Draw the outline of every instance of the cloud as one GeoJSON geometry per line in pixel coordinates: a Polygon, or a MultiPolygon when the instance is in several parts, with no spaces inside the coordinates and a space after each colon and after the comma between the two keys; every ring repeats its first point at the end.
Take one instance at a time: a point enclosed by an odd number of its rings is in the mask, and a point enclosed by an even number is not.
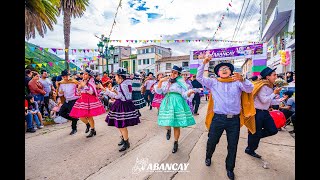
{"type": "MultiPolygon", "coordinates": [[[[150,44],[125,42],[125,40],[184,39],[205,39],[212,38],[216,31],[215,39],[222,39],[231,40],[234,33],[238,17],[240,13],[243,0],[233,0],[228,14],[226,9],[230,0],[220,0],[214,3],[210,0],[187,1],[185,0],[163,0],[159,1],[149,0],[129,0],[128,2],[122,1],[122,6],[119,10],[116,19],[116,25],[112,28],[111,39],[120,40],[124,40],[120,43],[110,43],[114,45],[132,46],[133,48],[150,44]],[[223,14],[225,14],[221,27],[217,32],[217,29],[220,21],[223,14]]],[[[119,1],[91,0],[89,5],[82,18],[71,19],[70,48],[81,49],[97,49],[97,45],[99,41],[94,35],[100,36],[102,34],[109,36],[116,11],[119,1]]],[[[241,26],[235,35],[234,40],[253,41],[259,40],[259,1],[251,1],[241,26]]],[[[239,43],[211,42],[208,46],[208,42],[172,43],[161,42],[155,44],[171,48],[173,55],[184,55],[188,54],[193,50],[203,49],[207,47],[208,49],[240,45],[239,43]]],[[[48,31],[43,39],[39,36],[28,41],[41,47],[58,48],[64,48],[63,23],[63,16],[58,17],[58,22],[54,27],[54,31],[48,31]]],[[[84,54],[79,54],[78,57],[84,56],[84,54]]],[[[245,9],[247,2],[246,0],[244,8],[245,9]]]]}

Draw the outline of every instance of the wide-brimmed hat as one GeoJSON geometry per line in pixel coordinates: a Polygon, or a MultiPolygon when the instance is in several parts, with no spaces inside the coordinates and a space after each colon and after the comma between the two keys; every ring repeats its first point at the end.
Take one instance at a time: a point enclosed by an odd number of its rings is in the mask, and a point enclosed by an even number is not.
{"type": "Polygon", "coordinates": [[[86,69],[85,72],[87,72],[90,76],[94,77],[95,76],[95,72],[94,71],[90,69],[86,69]]]}
{"type": "Polygon", "coordinates": [[[65,70],[61,71],[61,76],[69,76],[70,74],[66,68],[65,70]]]}
{"type": "Polygon", "coordinates": [[[214,67],[214,71],[215,73],[219,78],[218,72],[220,68],[220,67],[224,66],[228,66],[230,69],[232,74],[234,70],[234,66],[230,63],[228,63],[222,62],[224,63],[220,63],[214,67]]]}
{"type": "Polygon", "coordinates": [[[150,71],[147,75],[148,77],[151,73],[153,77],[154,74],[151,72],[150,71]]]}
{"type": "Polygon", "coordinates": [[[181,73],[182,69],[182,67],[178,67],[177,65],[174,65],[172,69],[173,70],[177,71],[177,72],[181,73]]]}
{"type": "Polygon", "coordinates": [[[261,71],[260,74],[261,77],[264,78],[269,75],[277,69],[277,68],[272,69],[269,67],[267,67],[261,71]]]}

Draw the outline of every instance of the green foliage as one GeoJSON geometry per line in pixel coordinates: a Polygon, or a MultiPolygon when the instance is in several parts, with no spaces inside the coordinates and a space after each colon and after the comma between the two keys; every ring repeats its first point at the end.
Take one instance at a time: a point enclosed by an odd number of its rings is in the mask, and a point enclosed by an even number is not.
{"type": "MultiPolygon", "coordinates": [[[[26,68],[40,72],[41,69],[45,69],[49,74],[54,75],[59,75],[65,68],[65,60],[53,54],[42,49],[42,51],[39,50],[36,45],[26,42],[25,43],[25,65],[29,65],[26,68]],[[45,67],[43,64],[41,68],[37,65],[34,69],[31,64],[41,64],[45,63],[47,64],[45,67]],[[53,62],[53,66],[51,68],[48,63],[49,62],[53,62]],[[31,48],[35,48],[34,52],[31,48]],[[60,62],[57,66],[56,62],[60,62]]],[[[74,64],[70,63],[70,70],[78,67],[74,65],[74,64]]]]}

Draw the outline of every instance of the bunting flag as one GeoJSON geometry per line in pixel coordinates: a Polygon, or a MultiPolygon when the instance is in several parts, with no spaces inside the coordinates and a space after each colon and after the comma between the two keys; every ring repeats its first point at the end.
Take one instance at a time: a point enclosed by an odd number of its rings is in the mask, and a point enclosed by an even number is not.
{"type": "Polygon", "coordinates": [[[27,66],[29,65],[25,65],[25,69],[27,66]]]}
{"type": "Polygon", "coordinates": [[[59,63],[58,61],[54,63],[56,63],[57,66],[59,63]]]}
{"type": "Polygon", "coordinates": [[[68,52],[68,49],[66,49],[63,51],[68,52]]]}
{"type": "Polygon", "coordinates": [[[36,64],[41,68],[42,66],[42,64],[36,64]]]}
{"type": "Polygon", "coordinates": [[[31,47],[31,49],[30,47],[31,51],[35,51],[35,47],[31,47]]]}
{"type": "Polygon", "coordinates": [[[43,63],[43,65],[45,68],[47,64],[45,63],[43,63]]]}
{"type": "Polygon", "coordinates": [[[36,64],[31,64],[34,69],[36,66],[36,64]]]}

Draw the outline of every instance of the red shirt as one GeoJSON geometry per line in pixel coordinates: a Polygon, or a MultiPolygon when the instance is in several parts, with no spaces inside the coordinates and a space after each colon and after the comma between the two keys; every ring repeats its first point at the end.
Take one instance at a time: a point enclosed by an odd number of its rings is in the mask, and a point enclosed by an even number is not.
{"type": "Polygon", "coordinates": [[[105,77],[104,75],[101,79],[103,87],[107,87],[106,82],[111,81],[109,77],[107,76],[105,77]]]}
{"type": "Polygon", "coordinates": [[[28,102],[25,98],[25,108],[28,108],[28,102]]]}

